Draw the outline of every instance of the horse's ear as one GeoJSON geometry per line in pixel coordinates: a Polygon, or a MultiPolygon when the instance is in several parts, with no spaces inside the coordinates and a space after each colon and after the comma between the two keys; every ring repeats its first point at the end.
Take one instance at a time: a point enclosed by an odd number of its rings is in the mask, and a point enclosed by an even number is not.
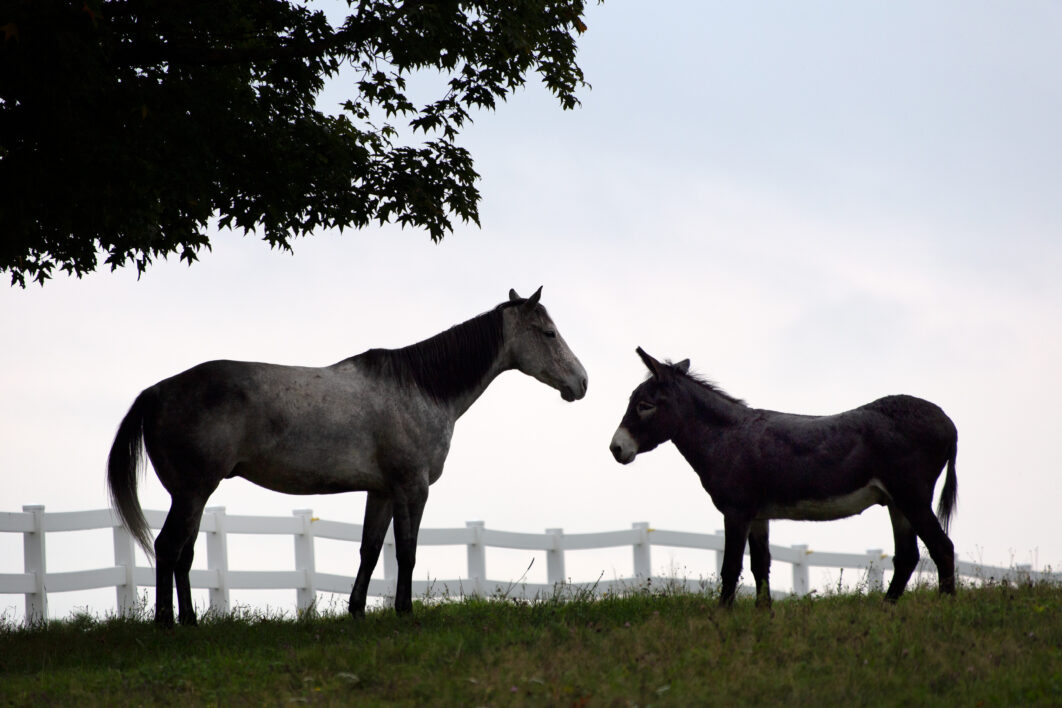
{"type": "Polygon", "coordinates": [[[538,303],[541,297],[542,287],[541,285],[527,300],[523,305],[526,310],[530,310],[534,308],[538,303]]]}
{"type": "Polygon", "coordinates": [[[509,300],[510,302],[515,301],[521,299],[515,290],[511,288],[509,292],[509,300]]]}
{"type": "Polygon", "coordinates": [[[688,373],[691,365],[690,360],[687,358],[673,365],[683,373],[688,373]]]}
{"type": "Polygon", "coordinates": [[[654,377],[659,377],[659,375],[663,365],[658,361],[648,354],[639,346],[636,350],[637,353],[654,377]]]}

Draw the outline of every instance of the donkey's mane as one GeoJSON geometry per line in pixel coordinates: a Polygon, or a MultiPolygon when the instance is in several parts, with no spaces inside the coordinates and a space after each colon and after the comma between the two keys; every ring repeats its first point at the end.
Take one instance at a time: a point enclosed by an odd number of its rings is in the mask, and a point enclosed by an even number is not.
{"type": "Polygon", "coordinates": [[[685,379],[698,386],[733,403],[747,407],[748,405],[744,400],[733,396],[729,394],[713,381],[700,374],[690,371],[684,371],[669,360],[664,364],[674,377],[680,379],[685,379]]]}
{"type": "Polygon", "coordinates": [[[521,299],[502,303],[493,309],[417,343],[398,349],[370,349],[346,361],[355,361],[373,376],[385,377],[421,390],[438,402],[445,402],[455,399],[475,387],[482,380],[500,352],[503,338],[502,310],[525,302],[521,299]]]}

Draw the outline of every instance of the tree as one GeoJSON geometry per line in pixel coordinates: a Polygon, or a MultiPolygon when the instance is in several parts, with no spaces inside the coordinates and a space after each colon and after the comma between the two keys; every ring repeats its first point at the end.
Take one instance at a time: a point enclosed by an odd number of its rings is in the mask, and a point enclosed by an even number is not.
{"type": "Polygon", "coordinates": [[[346,21],[334,27],[322,11],[284,0],[0,0],[0,271],[10,271],[13,284],[47,280],[56,268],[80,276],[95,269],[101,255],[112,270],[132,262],[141,273],[158,257],[175,254],[191,264],[208,244],[207,224],[258,232],[273,246],[290,250],[292,239],[321,227],[360,228],[385,221],[424,228],[435,242],[452,230],[452,218],[478,223],[477,174],[470,154],[455,141],[474,108],[494,108],[536,71],[566,110],[579,104],[574,91],[586,83],[574,56],[586,0],[350,0],[346,21]],[[337,75],[344,64],[356,75],[349,100],[332,114],[318,109],[315,101],[326,80],[337,75]],[[407,78],[419,71],[437,71],[447,86],[438,98],[418,106],[407,96],[407,78]]]}

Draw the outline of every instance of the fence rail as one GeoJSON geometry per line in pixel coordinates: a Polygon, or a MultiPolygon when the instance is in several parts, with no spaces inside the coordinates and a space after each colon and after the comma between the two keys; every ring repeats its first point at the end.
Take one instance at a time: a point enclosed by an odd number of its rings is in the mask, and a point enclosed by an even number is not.
{"type": "MultiPolygon", "coordinates": [[[[466,546],[467,572],[464,578],[413,581],[413,594],[423,597],[441,587],[461,595],[488,595],[502,590],[510,597],[531,599],[565,589],[577,589],[597,594],[643,586],[648,582],[699,590],[703,583],[685,578],[654,576],[651,572],[651,548],[655,546],[715,551],[717,572],[721,568],[724,545],[723,533],[703,534],[654,529],[647,522],[635,522],[630,529],[592,533],[567,534],[560,528],[547,529],[544,534],[519,533],[486,528],[482,521],[469,521],[464,528],[421,529],[418,546],[466,546]],[[565,551],[628,547],[632,548],[634,577],[571,583],[565,571],[565,551]],[[486,556],[487,547],[539,551],[546,553],[547,583],[527,583],[487,579],[486,556]]],[[[155,569],[136,564],[135,543],[112,509],[46,513],[43,506],[24,506],[22,512],[0,512],[0,533],[22,533],[25,569],[20,573],[0,573],[0,594],[24,594],[26,622],[46,619],[48,593],[115,587],[118,613],[126,614],[137,606],[137,587],[155,587],[155,569]],[[109,529],[113,532],[114,566],[69,572],[47,572],[46,538],[49,533],[109,529]]],[[[320,572],[315,569],[315,538],[361,543],[362,525],[315,518],[309,509],[294,510],[291,517],[227,515],[223,506],[206,509],[199,531],[206,536],[207,570],[194,569],[189,573],[192,588],[208,589],[210,609],[228,612],[230,589],[294,589],[299,610],[313,606],[317,592],[350,593],[353,576],[320,572]],[[292,536],[294,543],[294,570],[246,571],[228,569],[227,537],[231,534],[292,536]]],[[[879,589],[884,585],[884,572],[892,570],[892,556],[876,548],[859,555],[811,550],[805,545],[769,546],[773,561],[791,564],[793,595],[808,594],[810,568],[854,569],[866,574],[868,587],[879,589]]],[[[957,575],[977,579],[1026,579],[1062,582],[1062,574],[1032,571],[1028,565],[1009,569],[959,561],[957,575]]],[[[389,529],[383,548],[383,579],[372,579],[369,588],[369,596],[393,596],[397,567],[393,533],[389,529]]],[[[158,510],[144,510],[150,528],[160,529],[166,514],[158,510]]],[[[931,561],[924,558],[919,570],[935,569],[931,561]]]]}

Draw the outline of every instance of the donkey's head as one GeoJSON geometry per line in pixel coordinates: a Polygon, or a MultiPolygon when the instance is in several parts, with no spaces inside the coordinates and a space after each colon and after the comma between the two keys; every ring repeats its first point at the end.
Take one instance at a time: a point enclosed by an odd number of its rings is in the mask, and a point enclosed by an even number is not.
{"type": "Polygon", "coordinates": [[[566,402],[581,399],[586,393],[588,384],[587,373],[578,359],[571,351],[544,307],[539,303],[542,287],[527,299],[520,298],[514,290],[510,290],[509,301],[502,306],[503,318],[504,346],[512,366],[522,372],[558,390],[566,402]]]}
{"type": "Polygon", "coordinates": [[[628,465],[639,453],[652,450],[669,439],[679,423],[674,400],[677,390],[675,383],[679,377],[685,377],[690,367],[689,359],[673,364],[659,362],[639,347],[636,351],[649,370],[651,376],[632,392],[627,409],[611,441],[610,450],[617,461],[628,465]]]}

